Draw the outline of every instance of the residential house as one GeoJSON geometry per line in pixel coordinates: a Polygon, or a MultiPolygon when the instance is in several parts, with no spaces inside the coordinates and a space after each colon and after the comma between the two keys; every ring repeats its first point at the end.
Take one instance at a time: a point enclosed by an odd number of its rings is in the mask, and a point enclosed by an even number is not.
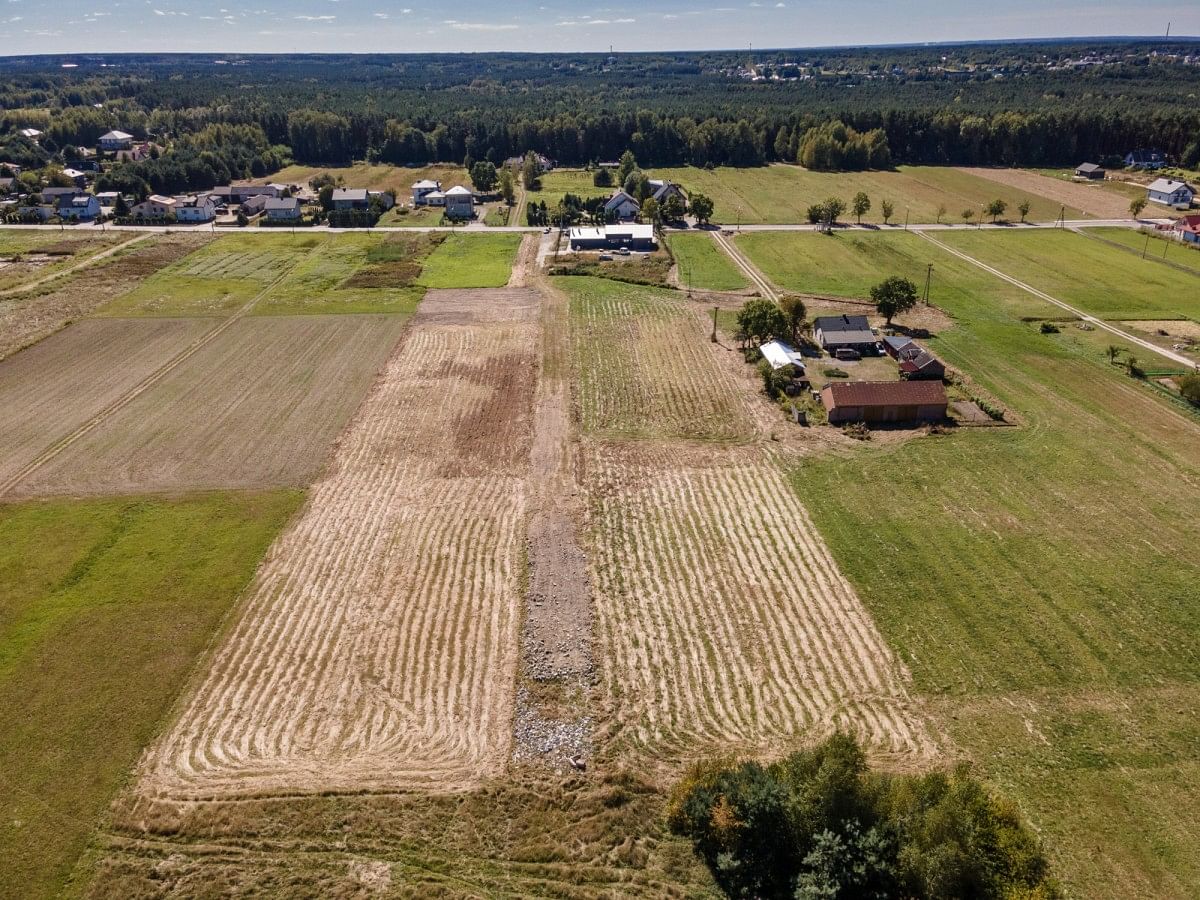
{"type": "Polygon", "coordinates": [[[879,342],[870,325],[866,315],[844,315],[816,317],[813,321],[814,338],[821,347],[831,354],[842,349],[854,350],[864,355],[876,355],[879,351],[879,342]]]}
{"type": "Polygon", "coordinates": [[[604,211],[607,218],[621,220],[636,218],[640,212],[640,204],[636,199],[623,190],[617,190],[604,205],[604,211]]]}
{"type": "Polygon", "coordinates": [[[119,192],[113,191],[100,192],[95,195],[100,205],[104,209],[110,209],[115,207],[117,200],[119,196],[119,192]]]}
{"type": "Polygon", "coordinates": [[[85,189],[87,185],[88,178],[86,173],[80,170],[73,168],[63,168],[62,174],[73,181],[78,188],[85,189]]]}
{"type": "Polygon", "coordinates": [[[429,194],[441,191],[441,185],[440,181],[424,179],[415,183],[411,187],[413,206],[419,206],[428,205],[426,199],[429,194]]]}
{"type": "Polygon", "coordinates": [[[37,142],[44,132],[34,128],[24,128],[19,131],[20,135],[32,141],[37,142]]]}
{"type": "Polygon", "coordinates": [[[369,208],[370,204],[369,192],[365,189],[337,188],[332,193],[332,205],[335,210],[345,210],[356,209],[365,210],[369,208]]]}
{"type": "Polygon", "coordinates": [[[655,180],[651,179],[648,183],[650,187],[652,198],[658,203],[660,207],[671,197],[677,197],[681,203],[686,204],[686,198],[680,186],[670,181],[664,180],[655,180]]]}
{"type": "MultiPolygon", "coordinates": [[[[552,171],[556,166],[556,161],[541,153],[534,154],[538,162],[541,171],[546,172],[552,171]]],[[[525,158],[524,155],[507,158],[503,165],[512,168],[519,168],[523,166],[525,158]]]]}
{"type": "Polygon", "coordinates": [[[265,212],[268,219],[274,221],[298,221],[301,217],[301,208],[300,201],[292,196],[287,198],[270,198],[265,200],[265,212]]]}
{"type": "Polygon", "coordinates": [[[1196,192],[1187,182],[1166,178],[1159,178],[1150,184],[1147,189],[1147,200],[1179,209],[1185,209],[1190,208],[1196,192]]]}
{"type": "Polygon", "coordinates": [[[474,195],[470,189],[460,185],[452,188],[445,192],[445,212],[448,217],[455,219],[469,219],[475,215],[474,206],[474,195]]]}
{"type": "Polygon", "coordinates": [[[938,421],[945,418],[948,404],[944,387],[940,382],[919,380],[891,382],[830,382],[819,393],[831,425],[855,422],[880,423],[901,423],[938,421]]]}
{"type": "Polygon", "coordinates": [[[150,158],[152,145],[147,142],[142,142],[116,151],[114,158],[116,162],[139,162],[150,158]]]}
{"type": "Polygon", "coordinates": [[[1200,215],[1188,215],[1180,218],[1174,225],[1174,229],[1179,239],[1184,242],[1195,244],[1200,246],[1200,215]]]}
{"type": "Polygon", "coordinates": [[[35,204],[28,204],[17,206],[17,212],[20,217],[24,219],[31,218],[36,218],[43,222],[47,221],[57,213],[57,206],[45,203],[35,204]]]}
{"type": "Polygon", "coordinates": [[[112,130],[101,136],[98,142],[100,149],[107,152],[113,152],[131,149],[133,141],[133,136],[125,132],[118,130],[112,130]]]}
{"type": "Polygon", "coordinates": [[[274,199],[278,199],[266,194],[257,194],[249,197],[240,203],[240,212],[249,217],[253,217],[264,213],[266,208],[267,203],[274,199]]]}
{"type": "Polygon", "coordinates": [[[1075,176],[1088,179],[1101,180],[1105,179],[1105,169],[1096,164],[1088,162],[1080,165],[1074,171],[1075,176]]]}
{"type": "Polygon", "coordinates": [[[152,219],[165,219],[174,218],[176,203],[176,198],[159,195],[151,195],[148,199],[133,206],[130,211],[133,218],[152,219]]]}
{"type": "Polygon", "coordinates": [[[62,220],[93,221],[101,214],[101,207],[97,198],[90,194],[79,194],[72,196],[60,196],[56,209],[58,215],[62,220]]]}
{"type": "Polygon", "coordinates": [[[1136,149],[1127,154],[1124,161],[1127,167],[1138,167],[1146,169],[1158,169],[1166,165],[1167,161],[1165,155],[1156,149],[1136,149]]]}
{"type": "Polygon", "coordinates": [[[202,223],[214,221],[217,203],[213,196],[207,193],[193,195],[185,195],[176,197],[175,214],[177,221],[191,223],[202,223]]]}
{"type": "Polygon", "coordinates": [[[444,207],[446,203],[446,193],[440,190],[437,190],[426,193],[423,197],[424,205],[432,207],[444,207]]]}
{"type": "Polygon", "coordinates": [[[41,199],[44,203],[56,206],[62,197],[72,197],[84,192],[79,187],[48,187],[41,190],[41,199]]]}
{"type": "Polygon", "coordinates": [[[657,246],[653,226],[648,224],[626,224],[622,225],[607,225],[601,228],[577,227],[569,230],[569,245],[571,250],[599,250],[624,248],[640,251],[653,251],[657,246]]]}

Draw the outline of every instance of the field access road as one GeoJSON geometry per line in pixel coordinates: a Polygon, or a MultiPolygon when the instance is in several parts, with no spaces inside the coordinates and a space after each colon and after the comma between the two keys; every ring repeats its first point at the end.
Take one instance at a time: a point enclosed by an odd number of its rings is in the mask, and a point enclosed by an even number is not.
{"type": "Polygon", "coordinates": [[[720,230],[711,232],[715,241],[767,299],[778,302],[778,293],[770,282],[750,260],[735,245],[732,239],[720,230]]]}
{"type": "Polygon", "coordinates": [[[1104,330],[1144,349],[1167,358],[1183,367],[1185,371],[1195,368],[1195,361],[1183,355],[1158,346],[1151,342],[1137,337],[1040,290],[1025,283],[961,251],[949,246],[924,231],[919,231],[919,236],[951,254],[1009,283],[1074,315],[1081,320],[1104,330]]]}

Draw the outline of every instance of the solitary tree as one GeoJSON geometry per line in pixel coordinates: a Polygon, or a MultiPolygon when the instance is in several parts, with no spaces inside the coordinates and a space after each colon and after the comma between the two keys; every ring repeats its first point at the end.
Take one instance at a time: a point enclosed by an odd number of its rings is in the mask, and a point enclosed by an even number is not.
{"type": "Polygon", "coordinates": [[[841,199],[834,197],[830,197],[824,201],[824,205],[828,221],[830,225],[836,224],[839,218],[846,210],[846,205],[841,199]]]}
{"type": "Polygon", "coordinates": [[[1148,203],[1144,197],[1138,197],[1131,201],[1129,208],[1132,218],[1138,219],[1148,203]]]}
{"type": "Polygon", "coordinates": [[[890,219],[894,214],[894,204],[889,200],[884,200],[881,204],[881,213],[883,217],[885,225],[889,223],[890,219]]]}
{"type": "Polygon", "coordinates": [[[942,218],[947,214],[947,209],[944,204],[940,204],[937,209],[936,214],[936,222],[940,225],[942,218]]]}
{"type": "Polygon", "coordinates": [[[1007,209],[1007,202],[1001,199],[997,199],[990,202],[985,210],[991,217],[994,224],[999,217],[1003,215],[1007,209]]]}
{"type": "Polygon", "coordinates": [[[1116,345],[1110,344],[1106,347],[1106,355],[1110,363],[1115,363],[1118,357],[1122,352],[1122,348],[1116,345]]]}
{"type": "Polygon", "coordinates": [[[800,297],[793,295],[785,295],[780,301],[779,305],[787,320],[789,328],[789,335],[792,342],[797,342],[806,318],[806,306],[800,297]]]}
{"type": "Polygon", "coordinates": [[[974,209],[970,208],[966,208],[961,212],[961,216],[965,224],[969,224],[975,214],[974,209]]]}
{"type": "Polygon", "coordinates": [[[1018,210],[1020,214],[1020,221],[1024,223],[1031,209],[1031,202],[1027,199],[1021,202],[1018,206],[1018,210]]]}
{"type": "Polygon", "coordinates": [[[1130,377],[1138,378],[1143,377],[1144,373],[1140,367],[1139,362],[1134,355],[1129,354],[1125,362],[1126,370],[1130,377]]]}
{"type": "Polygon", "coordinates": [[[856,217],[857,224],[861,224],[861,217],[871,209],[871,202],[869,196],[864,192],[860,191],[854,197],[852,203],[852,210],[856,217]]]}
{"type": "Polygon", "coordinates": [[[611,171],[607,168],[602,167],[596,169],[593,175],[593,184],[597,187],[611,187],[613,183],[613,179],[611,171]]]}
{"type": "Polygon", "coordinates": [[[712,200],[705,195],[699,193],[691,194],[690,203],[690,207],[692,213],[700,224],[707,224],[711,218],[714,212],[714,205],[712,200]]]}
{"type": "Polygon", "coordinates": [[[749,339],[758,343],[788,334],[789,324],[784,312],[774,303],[761,297],[746,302],[738,312],[737,319],[739,330],[749,339]]]}
{"type": "Polygon", "coordinates": [[[515,201],[515,187],[512,172],[506,167],[499,173],[499,191],[507,206],[512,206],[515,201]]]}
{"type": "Polygon", "coordinates": [[[480,193],[488,193],[496,187],[498,176],[496,168],[492,161],[482,160],[473,164],[470,170],[470,177],[473,185],[480,193]]]}
{"type": "Polygon", "coordinates": [[[911,309],[917,304],[918,294],[916,286],[908,279],[897,276],[892,276],[871,288],[870,294],[879,314],[884,315],[889,326],[893,317],[911,309]]]}

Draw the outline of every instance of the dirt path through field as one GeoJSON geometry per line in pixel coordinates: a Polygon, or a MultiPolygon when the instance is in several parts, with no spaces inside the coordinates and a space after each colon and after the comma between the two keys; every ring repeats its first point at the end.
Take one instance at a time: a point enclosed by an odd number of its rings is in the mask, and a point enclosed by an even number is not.
{"type": "MultiPolygon", "coordinates": [[[[1129,217],[1129,200],[1106,189],[1098,183],[1083,183],[1054,178],[1026,170],[1001,168],[973,167],[958,167],[960,171],[1009,187],[1049,199],[1069,208],[1074,208],[1101,219],[1122,219],[1129,217]]],[[[1010,206],[1008,213],[1011,217],[1016,211],[1010,206]]]]}
{"type": "Polygon", "coordinates": [[[735,244],[733,239],[718,231],[713,231],[712,234],[717,244],[730,258],[739,269],[746,275],[765,298],[774,301],[778,301],[778,292],[766,277],[735,244]]]}
{"type": "Polygon", "coordinates": [[[0,291],[0,298],[10,296],[27,293],[55,280],[71,274],[114,255],[141,241],[148,239],[151,233],[142,233],[112,247],[88,257],[77,263],[43,277],[12,288],[0,291]]]}

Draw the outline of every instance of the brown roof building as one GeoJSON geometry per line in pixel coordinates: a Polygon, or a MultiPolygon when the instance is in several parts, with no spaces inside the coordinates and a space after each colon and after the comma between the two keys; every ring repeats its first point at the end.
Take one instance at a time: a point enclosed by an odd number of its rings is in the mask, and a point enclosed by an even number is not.
{"type": "Polygon", "coordinates": [[[943,385],[935,381],[900,381],[896,382],[841,382],[828,384],[821,390],[821,398],[831,424],[838,424],[850,422],[893,423],[942,420],[946,417],[947,399],[943,385]]]}

